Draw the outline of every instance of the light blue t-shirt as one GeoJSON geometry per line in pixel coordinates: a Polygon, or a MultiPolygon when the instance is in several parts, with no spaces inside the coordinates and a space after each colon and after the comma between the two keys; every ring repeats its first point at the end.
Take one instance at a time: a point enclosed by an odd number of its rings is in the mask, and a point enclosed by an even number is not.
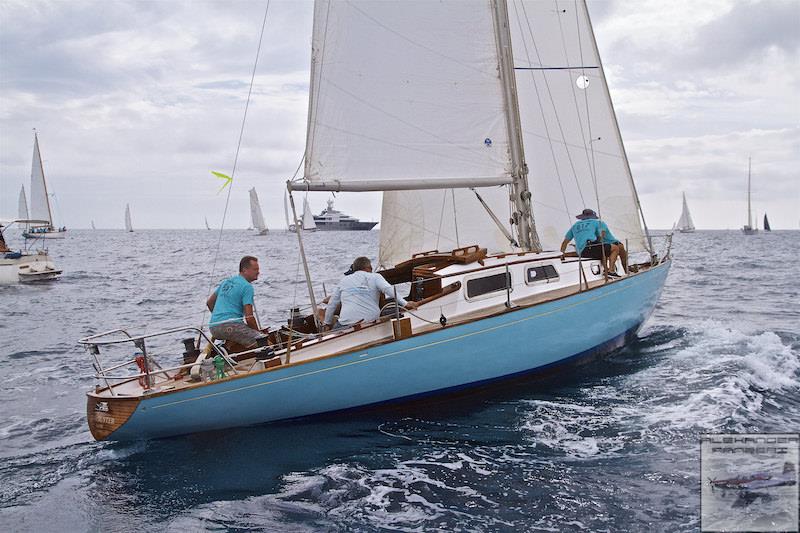
{"type": "Polygon", "coordinates": [[[619,241],[612,233],[604,221],[599,221],[599,231],[605,231],[604,243],[605,242],[612,244],[619,241]]]}
{"type": "Polygon", "coordinates": [[[586,246],[587,241],[595,241],[599,239],[601,234],[601,226],[602,222],[597,219],[586,219],[575,222],[565,235],[565,240],[574,240],[578,254],[580,255],[586,246]]]}
{"type": "Polygon", "coordinates": [[[239,274],[222,281],[215,292],[217,296],[210,320],[211,324],[214,325],[224,322],[243,321],[245,305],[253,305],[254,291],[253,286],[239,274]]]}

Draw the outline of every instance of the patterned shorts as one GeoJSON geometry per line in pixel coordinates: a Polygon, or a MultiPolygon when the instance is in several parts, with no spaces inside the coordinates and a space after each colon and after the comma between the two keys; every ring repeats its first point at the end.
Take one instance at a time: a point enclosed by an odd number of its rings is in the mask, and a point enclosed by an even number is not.
{"type": "Polygon", "coordinates": [[[266,337],[266,335],[258,331],[251,328],[243,323],[228,323],[210,327],[210,331],[216,339],[230,340],[247,348],[251,348],[255,346],[259,339],[266,337]]]}

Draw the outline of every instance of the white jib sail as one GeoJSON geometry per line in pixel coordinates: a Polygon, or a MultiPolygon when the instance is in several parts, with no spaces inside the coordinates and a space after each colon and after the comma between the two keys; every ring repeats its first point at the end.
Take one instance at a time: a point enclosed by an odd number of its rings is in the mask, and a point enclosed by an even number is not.
{"type": "Polygon", "coordinates": [[[681,215],[677,223],[677,228],[680,230],[693,230],[695,229],[688,206],[686,199],[685,193],[683,193],[683,199],[682,210],[681,215]]]}
{"type": "Polygon", "coordinates": [[[37,220],[47,220],[52,227],[52,216],[50,206],[38,141],[38,136],[35,135],[32,164],[31,179],[31,195],[30,218],[37,220]]]}
{"type": "Polygon", "coordinates": [[[304,198],[303,211],[303,230],[311,230],[316,229],[316,224],[314,220],[313,214],[309,205],[307,198],[304,198]]]}
{"type": "Polygon", "coordinates": [[[290,222],[288,202],[288,191],[284,191],[284,209],[286,228],[288,230],[292,230],[295,226],[294,222],[290,222]]]}
{"type": "Polygon", "coordinates": [[[260,204],[255,188],[251,188],[249,191],[250,199],[251,222],[254,228],[259,232],[263,232],[267,230],[260,204]]]}
{"type": "Polygon", "coordinates": [[[518,0],[509,3],[513,50],[524,145],[537,232],[544,249],[557,249],[566,231],[585,207],[595,209],[620,241],[627,242],[630,250],[639,251],[646,249],[636,193],[585,3],[573,0],[548,2],[518,0]]]}
{"type": "Polygon", "coordinates": [[[378,0],[355,2],[319,0],[315,4],[307,142],[303,188],[314,190],[386,190],[486,186],[511,182],[506,111],[499,74],[492,5],[489,0],[459,0],[390,2],[378,0]]]}
{"type": "Polygon", "coordinates": [[[29,215],[25,190],[23,185],[20,191],[18,203],[18,218],[22,220],[26,220],[30,218],[29,215]]]}
{"type": "Polygon", "coordinates": [[[125,230],[128,232],[133,232],[130,209],[129,204],[126,204],[125,211],[125,230]]]}

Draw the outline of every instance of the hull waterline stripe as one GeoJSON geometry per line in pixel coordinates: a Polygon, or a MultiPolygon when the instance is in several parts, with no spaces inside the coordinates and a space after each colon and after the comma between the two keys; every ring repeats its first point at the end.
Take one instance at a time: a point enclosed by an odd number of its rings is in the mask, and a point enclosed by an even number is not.
{"type": "MultiPolygon", "coordinates": [[[[526,321],[560,312],[607,297],[614,294],[631,288],[643,282],[643,280],[634,280],[630,283],[597,296],[552,310],[477,331],[409,348],[333,366],[264,382],[201,395],[196,397],[173,401],[154,406],[149,406],[142,405],[142,409],[157,409],[184,403],[260,387],[334,370],[357,364],[361,364],[391,356],[397,355],[455,341],[461,339],[494,331],[518,324],[526,321]]],[[[146,402],[148,398],[144,397],[141,402],[146,402]]]]}

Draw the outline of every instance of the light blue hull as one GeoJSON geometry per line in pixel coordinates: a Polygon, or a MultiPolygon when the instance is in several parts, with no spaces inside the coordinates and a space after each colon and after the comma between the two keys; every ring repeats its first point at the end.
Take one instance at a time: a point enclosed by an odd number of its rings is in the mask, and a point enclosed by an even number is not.
{"type": "Polygon", "coordinates": [[[638,330],[656,305],[669,269],[668,262],[642,273],[586,292],[462,325],[448,327],[422,335],[355,352],[202,387],[143,399],[128,421],[109,436],[109,440],[134,440],[256,424],[326,413],[445,392],[527,373],[543,372],[578,359],[600,355],[619,347],[638,330]]]}

